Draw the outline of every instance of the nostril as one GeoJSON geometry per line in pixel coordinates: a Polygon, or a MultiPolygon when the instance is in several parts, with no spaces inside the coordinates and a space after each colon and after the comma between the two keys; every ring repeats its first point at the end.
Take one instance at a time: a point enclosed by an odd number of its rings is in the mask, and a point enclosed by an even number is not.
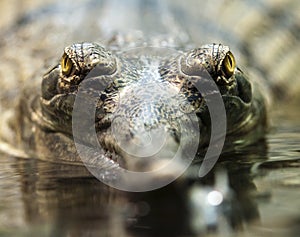
{"type": "Polygon", "coordinates": [[[147,128],[143,125],[142,121],[133,121],[120,116],[112,120],[111,128],[111,132],[114,139],[118,148],[117,150],[130,156],[137,157],[150,157],[154,155],[160,151],[165,143],[165,139],[167,132],[166,128],[162,125],[156,128],[147,128]]]}
{"type": "Polygon", "coordinates": [[[125,168],[132,171],[145,172],[150,172],[162,168],[170,162],[175,157],[177,152],[179,148],[179,144],[174,137],[166,133],[162,134],[163,130],[153,130],[142,136],[138,135],[132,137],[132,139],[126,141],[126,147],[123,143],[121,148],[120,153],[124,160],[125,168]]]}

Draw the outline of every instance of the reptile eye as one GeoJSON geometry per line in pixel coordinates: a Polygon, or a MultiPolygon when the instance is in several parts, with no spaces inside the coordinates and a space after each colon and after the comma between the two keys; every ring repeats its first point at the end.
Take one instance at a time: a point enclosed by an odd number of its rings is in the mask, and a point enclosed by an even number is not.
{"type": "Polygon", "coordinates": [[[229,51],[226,55],[222,63],[222,71],[227,79],[228,79],[233,75],[236,65],[235,59],[232,53],[229,51]]]}
{"type": "Polygon", "coordinates": [[[71,72],[73,67],[73,63],[66,53],[64,53],[61,60],[61,64],[62,72],[65,76],[69,76],[71,72]]]}

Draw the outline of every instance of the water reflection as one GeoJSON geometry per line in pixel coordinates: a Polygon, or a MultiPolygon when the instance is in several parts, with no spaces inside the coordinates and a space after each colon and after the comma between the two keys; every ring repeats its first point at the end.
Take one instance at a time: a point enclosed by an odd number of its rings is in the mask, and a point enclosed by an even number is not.
{"type": "Polygon", "coordinates": [[[121,215],[124,204],[123,194],[104,185],[96,179],[92,177],[84,167],[48,163],[31,160],[26,162],[22,161],[17,168],[17,172],[22,174],[21,181],[22,200],[24,203],[25,216],[24,217],[28,225],[36,228],[44,225],[44,230],[51,236],[91,236],[102,236],[109,233],[112,236],[120,236],[121,227],[120,222],[121,215]]]}
{"type": "MultiPolygon", "coordinates": [[[[260,142],[261,153],[250,148],[246,151],[240,151],[235,154],[224,155],[217,166],[208,175],[201,179],[196,176],[200,164],[195,164],[177,181],[159,190],[141,193],[126,193],[110,188],[91,176],[84,167],[49,163],[32,160],[16,160],[14,173],[19,174],[19,184],[23,206],[24,220],[30,233],[42,233],[51,236],[170,236],[197,235],[202,233],[229,234],[244,229],[253,222],[256,223],[260,218],[257,201],[258,196],[266,196],[265,201],[268,201],[269,196],[258,192],[253,181],[253,175],[251,171],[254,161],[266,159],[266,151],[265,142],[260,142]],[[216,204],[211,204],[211,196],[217,195],[223,199],[216,204]]],[[[18,235],[23,236],[22,231],[18,235]]]]}
{"type": "Polygon", "coordinates": [[[174,183],[162,189],[146,193],[134,194],[129,195],[131,200],[135,203],[146,203],[150,206],[148,215],[135,215],[134,220],[129,227],[129,231],[144,235],[147,228],[147,233],[156,236],[166,236],[171,234],[171,236],[180,236],[188,234],[198,234],[210,232],[222,234],[223,237],[226,232],[229,235],[238,230],[242,229],[245,224],[259,220],[258,208],[255,196],[257,192],[250,170],[252,166],[250,161],[245,155],[242,162],[237,161],[242,155],[235,157],[231,155],[230,161],[226,156],[227,161],[220,162],[209,175],[201,179],[197,178],[197,165],[192,167],[186,174],[174,183]],[[219,204],[210,203],[213,195],[219,199],[219,204]]]}

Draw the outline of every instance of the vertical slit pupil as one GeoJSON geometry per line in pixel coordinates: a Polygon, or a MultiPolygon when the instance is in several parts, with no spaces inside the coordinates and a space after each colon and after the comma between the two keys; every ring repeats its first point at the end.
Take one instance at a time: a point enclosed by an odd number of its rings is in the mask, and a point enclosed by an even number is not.
{"type": "Polygon", "coordinates": [[[67,65],[67,57],[65,57],[64,62],[64,67],[68,66],[67,65]]]}
{"type": "Polygon", "coordinates": [[[230,65],[230,68],[232,68],[232,60],[230,56],[228,56],[228,60],[230,65]]]}

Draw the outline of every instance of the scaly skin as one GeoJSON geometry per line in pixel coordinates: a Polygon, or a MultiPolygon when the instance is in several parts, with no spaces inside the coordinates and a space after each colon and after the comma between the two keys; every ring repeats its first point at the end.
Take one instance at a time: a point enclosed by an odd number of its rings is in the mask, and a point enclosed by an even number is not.
{"type": "MultiPolygon", "coordinates": [[[[87,97],[92,94],[98,99],[96,104],[95,131],[101,146],[101,152],[91,157],[91,164],[102,164],[107,162],[115,167],[119,165],[128,166],[129,155],[128,150],[139,154],[140,150],[129,150],[136,148],[135,144],[145,145],[148,141],[142,134],[158,130],[164,130],[167,134],[167,146],[162,148],[164,154],[170,150],[175,152],[181,142],[182,133],[189,133],[189,140],[185,149],[189,148],[189,143],[197,143],[191,132],[181,130],[180,123],[186,113],[195,114],[201,135],[199,146],[200,153],[206,149],[210,139],[211,125],[209,112],[205,98],[206,94],[221,94],[227,115],[227,139],[224,150],[231,150],[241,145],[247,145],[256,141],[264,136],[266,127],[266,112],[263,98],[258,88],[254,87],[241,70],[236,67],[234,57],[227,46],[219,44],[208,44],[195,49],[183,51],[172,50],[171,54],[163,53],[161,57],[154,56],[142,50],[134,51],[110,50],[96,43],[79,43],[66,47],[60,63],[43,76],[41,95],[35,95],[30,90],[26,92],[19,106],[19,118],[18,122],[21,126],[19,142],[27,145],[26,150],[31,151],[31,156],[37,156],[41,159],[75,163],[81,162],[74,145],[72,125],[74,102],[81,88],[87,97]],[[216,90],[200,92],[195,86],[196,81],[212,81],[217,85],[216,90]],[[82,86],[83,82],[89,83],[88,87],[82,86]]],[[[91,147],[89,125],[85,123],[84,115],[80,122],[83,136],[79,138],[81,142],[91,147]]],[[[156,48],[146,48],[153,52],[156,48]]],[[[94,103],[88,100],[84,103],[94,103]]],[[[151,139],[159,139],[155,136],[151,139]]]]}

